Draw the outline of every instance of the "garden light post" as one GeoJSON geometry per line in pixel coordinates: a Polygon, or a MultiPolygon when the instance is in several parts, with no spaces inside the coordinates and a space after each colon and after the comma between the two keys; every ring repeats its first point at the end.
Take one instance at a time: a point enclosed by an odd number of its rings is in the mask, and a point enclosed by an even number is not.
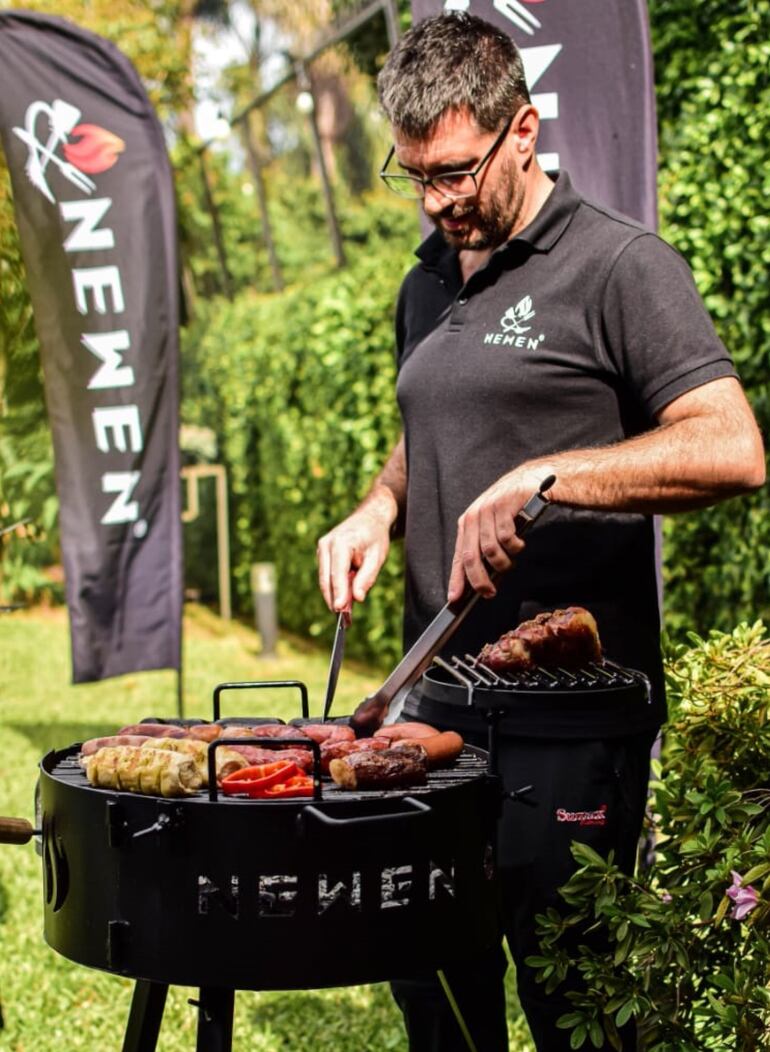
{"type": "Polygon", "coordinates": [[[276,581],[275,564],[266,562],[252,564],[250,576],[252,596],[254,605],[256,627],[261,639],[261,652],[263,656],[275,656],[278,636],[278,626],[276,596],[276,581]]]}

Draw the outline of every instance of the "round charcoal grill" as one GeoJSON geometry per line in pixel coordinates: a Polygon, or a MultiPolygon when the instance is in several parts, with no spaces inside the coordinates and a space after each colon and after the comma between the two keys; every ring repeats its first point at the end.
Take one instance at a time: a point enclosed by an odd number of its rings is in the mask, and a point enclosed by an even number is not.
{"type": "MultiPolygon", "coordinates": [[[[494,858],[495,828],[503,796],[497,779],[489,774],[486,751],[466,747],[452,768],[429,772],[427,785],[404,790],[344,791],[316,774],[316,798],[258,801],[205,791],[177,800],[91,787],[78,762],[79,744],[47,754],[40,765],[39,818],[43,863],[45,937],[50,946],[74,962],[138,979],[122,1052],[154,1052],[168,985],[200,987],[198,1051],[225,1052],[230,1049],[234,990],[302,989],[375,982],[445,965],[477,953],[499,939],[494,858]]],[[[229,724],[275,722],[241,717],[221,721],[229,724]]]]}
{"type": "MultiPolygon", "coordinates": [[[[465,661],[453,656],[450,663],[436,657],[433,666],[423,674],[419,699],[419,718],[408,701],[404,711],[411,716],[442,725],[452,725],[462,732],[478,731],[485,723],[495,730],[490,736],[490,753],[495,754],[498,736],[533,738],[567,738],[584,739],[627,736],[650,726],[650,685],[645,675],[607,660],[574,670],[537,668],[518,675],[496,673],[468,654],[465,661]]],[[[489,767],[496,770],[493,755],[489,767]]]]}

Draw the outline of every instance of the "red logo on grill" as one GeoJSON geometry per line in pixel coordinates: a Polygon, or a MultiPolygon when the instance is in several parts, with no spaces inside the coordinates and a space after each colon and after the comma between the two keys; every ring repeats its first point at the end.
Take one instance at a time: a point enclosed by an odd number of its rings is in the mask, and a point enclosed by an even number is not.
{"type": "Polygon", "coordinates": [[[606,804],[601,804],[599,808],[595,810],[577,811],[569,811],[563,808],[556,809],[556,820],[560,822],[573,823],[582,826],[604,826],[606,823],[608,807],[606,804]]]}
{"type": "Polygon", "coordinates": [[[93,124],[77,124],[69,134],[78,140],[74,143],[64,142],[63,152],[67,162],[76,166],[80,171],[90,174],[100,173],[112,167],[118,159],[119,154],[125,150],[125,142],[112,132],[93,124]]]}

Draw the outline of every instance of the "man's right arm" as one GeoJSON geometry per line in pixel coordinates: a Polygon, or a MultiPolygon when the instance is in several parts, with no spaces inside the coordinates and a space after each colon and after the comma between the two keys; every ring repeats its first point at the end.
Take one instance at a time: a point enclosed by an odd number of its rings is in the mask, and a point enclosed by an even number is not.
{"type": "Polygon", "coordinates": [[[352,514],[319,540],[317,549],[319,584],[327,605],[332,611],[339,612],[353,599],[361,602],[375,582],[389,550],[390,540],[405,511],[407,474],[404,436],[402,435],[390,455],[383,469],[375,480],[368,494],[352,514]]]}

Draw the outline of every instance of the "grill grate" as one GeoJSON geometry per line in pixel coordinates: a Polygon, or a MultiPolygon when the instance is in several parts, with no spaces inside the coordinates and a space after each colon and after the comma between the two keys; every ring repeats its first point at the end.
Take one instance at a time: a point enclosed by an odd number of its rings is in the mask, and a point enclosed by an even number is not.
{"type": "Polygon", "coordinates": [[[600,663],[592,662],[582,668],[571,670],[558,667],[549,670],[539,667],[520,673],[510,673],[505,676],[493,670],[471,655],[465,654],[465,661],[454,655],[447,664],[442,658],[435,658],[434,663],[452,675],[455,680],[468,688],[483,687],[505,691],[592,691],[632,686],[644,681],[641,675],[605,659],[600,663]]]}
{"type": "MultiPolygon", "coordinates": [[[[467,745],[451,768],[429,771],[427,785],[379,790],[354,791],[341,789],[327,776],[322,779],[323,801],[343,803],[377,800],[392,800],[404,797],[423,795],[465,784],[488,773],[487,755],[484,751],[467,745]]],[[[119,790],[98,788],[90,785],[84,770],[78,762],[79,746],[75,745],[64,751],[55,754],[51,766],[46,768],[53,777],[70,785],[99,793],[115,794],[119,790]]],[[[216,803],[228,806],[238,805],[263,806],[287,806],[310,801],[296,800],[257,801],[219,794],[216,803]]],[[[201,790],[190,796],[174,799],[174,803],[193,804],[209,801],[208,790],[201,790]]],[[[125,796],[137,796],[126,791],[125,796]]]]}

